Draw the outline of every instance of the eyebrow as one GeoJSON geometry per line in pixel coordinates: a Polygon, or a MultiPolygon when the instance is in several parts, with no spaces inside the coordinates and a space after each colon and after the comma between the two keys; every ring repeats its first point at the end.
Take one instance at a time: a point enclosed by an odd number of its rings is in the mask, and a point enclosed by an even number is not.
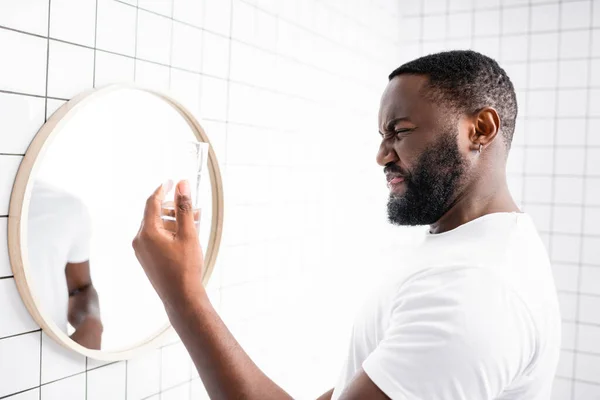
{"type": "MultiPolygon", "coordinates": [[[[393,119],[387,123],[385,128],[387,131],[391,131],[396,123],[401,122],[411,122],[409,118],[407,117],[399,117],[393,119]]],[[[379,132],[380,134],[384,134],[380,131],[379,132]]]]}

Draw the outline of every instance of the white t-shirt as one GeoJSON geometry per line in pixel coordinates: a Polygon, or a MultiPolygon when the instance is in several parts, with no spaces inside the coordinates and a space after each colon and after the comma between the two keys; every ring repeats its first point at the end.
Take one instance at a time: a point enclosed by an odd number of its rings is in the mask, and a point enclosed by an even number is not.
{"type": "Polygon", "coordinates": [[[76,197],[62,190],[43,182],[37,181],[33,187],[28,216],[28,231],[27,235],[29,263],[34,287],[34,295],[38,298],[45,313],[49,314],[58,327],[67,333],[68,289],[66,281],[65,268],[68,263],[81,263],[89,260],[91,228],[91,219],[84,204],[76,197]]]}
{"type": "Polygon", "coordinates": [[[386,276],[385,282],[359,312],[354,323],[348,357],[332,397],[336,400],[361,367],[374,383],[390,398],[401,400],[480,400],[493,399],[548,400],[558,360],[561,338],[561,326],[556,290],[547,253],[530,217],[519,213],[494,213],[474,220],[455,229],[441,234],[427,234],[414,255],[400,256],[398,263],[402,265],[394,274],[386,276]]]}

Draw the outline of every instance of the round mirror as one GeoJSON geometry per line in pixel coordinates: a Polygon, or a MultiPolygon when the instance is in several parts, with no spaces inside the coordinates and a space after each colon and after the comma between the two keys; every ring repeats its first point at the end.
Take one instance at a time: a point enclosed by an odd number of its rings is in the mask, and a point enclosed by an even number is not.
{"type": "MultiPolygon", "coordinates": [[[[66,346],[95,359],[116,360],[130,358],[137,352],[156,345],[169,328],[168,320],[161,302],[136,259],[131,243],[139,228],[147,197],[162,183],[171,178],[173,160],[190,156],[180,152],[189,144],[207,149],[208,159],[199,161],[199,168],[190,170],[188,175],[197,178],[194,203],[199,206],[199,237],[205,256],[204,285],[208,282],[216,259],[222,231],[223,205],[222,183],[216,158],[206,134],[190,113],[172,99],[157,93],[130,86],[112,86],[78,96],[61,107],[40,130],[30,146],[18,172],[11,200],[9,219],[9,243],[11,262],[19,291],[30,313],[47,334],[66,346]]],[[[191,169],[194,163],[179,163],[191,169]]]]}

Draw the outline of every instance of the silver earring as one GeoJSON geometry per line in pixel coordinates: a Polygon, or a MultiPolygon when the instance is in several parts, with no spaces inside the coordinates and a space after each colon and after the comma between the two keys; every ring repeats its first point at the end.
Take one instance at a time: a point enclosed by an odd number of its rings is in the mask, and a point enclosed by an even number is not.
{"type": "Polygon", "coordinates": [[[480,142],[479,147],[479,153],[483,152],[482,151],[483,146],[480,142]]]}

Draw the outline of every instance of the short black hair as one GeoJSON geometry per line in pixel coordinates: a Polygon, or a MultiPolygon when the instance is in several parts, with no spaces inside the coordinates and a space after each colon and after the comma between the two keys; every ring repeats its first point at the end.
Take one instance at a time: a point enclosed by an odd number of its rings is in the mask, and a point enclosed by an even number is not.
{"type": "Polygon", "coordinates": [[[395,70],[388,76],[390,80],[401,74],[409,74],[424,75],[428,77],[427,94],[431,100],[444,103],[460,112],[472,113],[486,106],[493,107],[498,113],[501,121],[500,132],[504,137],[508,150],[512,141],[518,109],[514,87],[508,76],[495,60],[478,52],[467,50],[453,50],[427,55],[406,63],[395,70]]]}

